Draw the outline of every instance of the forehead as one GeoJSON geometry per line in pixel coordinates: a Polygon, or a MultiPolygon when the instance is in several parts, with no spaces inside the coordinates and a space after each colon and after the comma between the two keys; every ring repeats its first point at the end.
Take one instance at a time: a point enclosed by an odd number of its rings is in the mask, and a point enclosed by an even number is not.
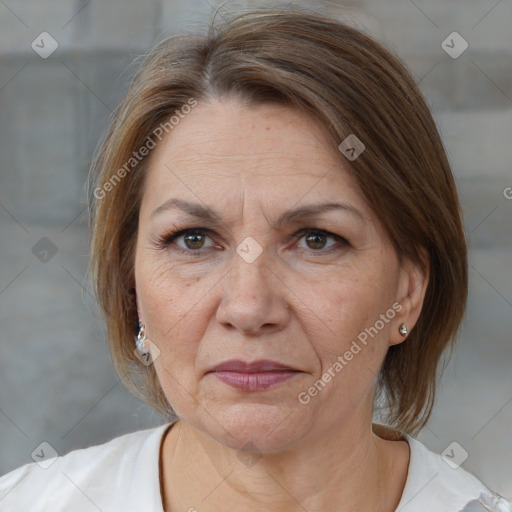
{"type": "Polygon", "coordinates": [[[152,153],[147,172],[144,202],[154,203],[165,200],[170,194],[209,204],[222,202],[225,207],[235,206],[243,195],[244,201],[280,205],[286,200],[290,207],[307,195],[309,200],[335,200],[341,196],[362,206],[363,198],[355,179],[343,166],[343,158],[333,144],[325,128],[305,113],[285,106],[273,105],[247,106],[234,99],[213,100],[201,102],[175,126],[152,153]]]}

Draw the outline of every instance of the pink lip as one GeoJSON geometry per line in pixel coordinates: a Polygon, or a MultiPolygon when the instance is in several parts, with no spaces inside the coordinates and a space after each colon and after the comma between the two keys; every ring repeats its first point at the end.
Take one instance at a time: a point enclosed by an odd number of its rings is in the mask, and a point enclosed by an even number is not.
{"type": "Polygon", "coordinates": [[[250,363],[237,359],[227,361],[223,362],[210,369],[210,371],[227,371],[245,373],[251,373],[268,372],[278,370],[285,370],[296,371],[294,368],[272,360],[258,360],[250,363]]]}
{"type": "Polygon", "coordinates": [[[274,361],[266,360],[261,360],[249,363],[239,360],[230,360],[216,366],[209,372],[213,372],[215,376],[225,383],[233,387],[243,391],[255,391],[264,390],[283,382],[291,378],[300,372],[290,367],[274,361]]]}

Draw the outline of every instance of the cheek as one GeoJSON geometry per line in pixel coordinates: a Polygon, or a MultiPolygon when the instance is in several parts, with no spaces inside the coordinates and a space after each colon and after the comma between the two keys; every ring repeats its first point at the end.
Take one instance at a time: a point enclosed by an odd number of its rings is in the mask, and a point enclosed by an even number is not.
{"type": "Polygon", "coordinates": [[[136,278],[137,294],[140,306],[148,327],[148,333],[150,329],[154,336],[166,333],[171,337],[175,336],[174,331],[199,304],[201,296],[204,295],[199,277],[193,277],[186,279],[178,278],[179,270],[167,262],[157,264],[151,256],[141,258],[136,267],[136,278]]]}
{"type": "Polygon", "coordinates": [[[159,357],[155,360],[155,369],[166,395],[168,389],[177,389],[180,385],[193,392],[193,374],[198,342],[201,338],[201,323],[198,318],[201,294],[196,283],[197,279],[185,282],[175,279],[171,279],[172,268],[147,264],[141,261],[136,271],[137,295],[140,309],[145,321],[149,339],[157,346],[160,351],[159,357]]]}
{"type": "Polygon", "coordinates": [[[380,316],[392,307],[393,299],[392,287],[378,269],[366,269],[362,272],[355,272],[330,281],[324,289],[320,310],[325,323],[332,335],[339,339],[340,347],[349,340],[357,337],[359,333],[364,332],[366,328],[373,326],[380,316]]]}
{"type": "Polygon", "coordinates": [[[388,347],[391,323],[396,313],[392,306],[394,302],[393,272],[382,264],[378,263],[362,267],[358,270],[352,269],[335,280],[331,280],[324,290],[322,301],[322,315],[324,336],[310,338],[316,340],[316,350],[322,365],[322,376],[327,372],[336,374],[338,383],[342,383],[345,390],[352,389],[356,394],[365,388],[363,382],[370,383],[377,375],[388,347]]]}
{"type": "Polygon", "coordinates": [[[388,325],[376,334],[370,329],[379,317],[381,308],[376,300],[363,289],[352,287],[348,289],[338,287],[338,297],[342,303],[332,311],[335,321],[333,326],[315,348],[322,364],[320,372],[311,379],[310,386],[304,390],[310,396],[315,407],[319,408],[318,414],[327,417],[325,421],[329,423],[335,417],[345,417],[350,415],[364,403],[370,403],[374,384],[387,349],[388,325]],[[327,404],[335,404],[336,414],[332,413],[332,407],[321,407],[327,404]]]}

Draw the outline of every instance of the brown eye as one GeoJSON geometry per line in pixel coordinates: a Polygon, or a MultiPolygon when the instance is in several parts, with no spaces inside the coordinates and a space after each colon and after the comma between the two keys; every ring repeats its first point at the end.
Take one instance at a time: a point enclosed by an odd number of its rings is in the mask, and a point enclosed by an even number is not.
{"type": "Polygon", "coordinates": [[[201,249],[207,249],[213,247],[213,242],[209,246],[205,245],[205,239],[210,237],[206,234],[210,231],[206,229],[185,229],[168,235],[161,241],[160,246],[163,249],[169,248],[177,251],[194,255],[198,255],[201,253],[201,249]],[[183,239],[183,243],[178,243],[179,239],[183,239]]]}
{"type": "Polygon", "coordinates": [[[315,252],[326,252],[338,243],[339,245],[344,246],[349,245],[347,241],[341,236],[322,230],[303,230],[295,235],[298,239],[304,238],[306,244],[306,248],[311,249],[315,252]],[[335,241],[330,245],[326,247],[326,243],[329,238],[335,241]]]}
{"type": "Polygon", "coordinates": [[[306,242],[310,248],[315,249],[323,249],[325,245],[326,241],[326,235],[317,233],[313,233],[308,235],[305,237],[306,242]]]}
{"type": "Polygon", "coordinates": [[[185,243],[186,247],[192,250],[201,249],[204,244],[204,239],[205,235],[201,232],[191,232],[193,233],[182,235],[185,243]]]}

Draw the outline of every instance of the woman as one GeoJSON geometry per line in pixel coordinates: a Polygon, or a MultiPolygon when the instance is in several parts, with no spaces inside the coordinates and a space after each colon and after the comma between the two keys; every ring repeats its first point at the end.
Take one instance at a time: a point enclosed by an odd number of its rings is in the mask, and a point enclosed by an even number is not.
{"type": "Polygon", "coordinates": [[[427,105],[404,66],[376,41],[337,21],[304,11],[266,11],[243,14],[204,36],[187,35],[162,41],[148,54],[115,118],[95,162],[92,268],[98,297],[106,316],[111,350],[118,375],[133,393],[169,417],[167,424],[46,461],[45,471],[36,463],[17,469],[0,479],[1,510],[204,511],[234,510],[305,511],[512,511],[512,504],[461,468],[457,445],[443,459],[412,437],[427,421],[433,405],[437,363],[445,348],[451,345],[464,313],[467,293],[467,256],[459,202],[446,154],[427,105]],[[388,402],[387,426],[371,423],[376,399],[388,402]]]}

